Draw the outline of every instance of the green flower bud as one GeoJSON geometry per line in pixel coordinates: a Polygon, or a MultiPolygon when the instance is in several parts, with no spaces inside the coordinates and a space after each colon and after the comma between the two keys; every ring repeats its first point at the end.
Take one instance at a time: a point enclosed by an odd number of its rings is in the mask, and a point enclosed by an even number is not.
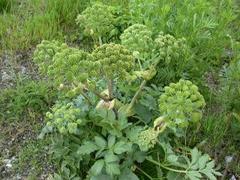
{"type": "Polygon", "coordinates": [[[147,27],[147,26],[140,24],[134,24],[126,29],[122,35],[120,36],[121,42],[121,43],[134,53],[134,57],[137,58],[146,58],[150,56],[151,55],[151,51],[153,46],[152,33],[147,27]],[[138,54],[137,54],[133,52],[138,52],[138,54]]]}
{"type": "Polygon", "coordinates": [[[111,43],[109,44],[105,44],[101,46],[94,50],[92,54],[93,60],[95,62],[99,62],[100,67],[101,71],[107,79],[112,79],[112,78],[117,76],[121,78],[125,78],[125,74],[123,72],[130,72],[134,64],[134,59],[130,51],[127,50],[124,46],[116,44],[111,43]]]}
{"type": "Polygon", "coordinates": [[[115,18],[112,11],[111,7],[103,4],[97,3],[95,4],[94,4],[90,7],[86,8],[80,15],[79,14],[76,20],[77,23],[83,31],[86,36],[90,36],[96,39],[99,37],[103,37],[110,33],[110,32],[114,30],[114,26],[115,18]]]}
{"type": "Polygon", "coordinates": [[[201,109],[205,106],[205,102],[203,97],[202,96],[198,91],[198,90],[197,86],[193,84],[189,81],[181,79],[178,83],[175,84],[171,83],[170,86],[171,87],[167,86],[164,88],[165,92],[160,96],[159,101],[159,108],[161,113],[168,119],[169,119],[177,125],[183,127],[189,124],[189,122],[195,122],[194,120],[201,118],[201,109]],[[195,113],[198,112],[200,113],[195,113]]]}

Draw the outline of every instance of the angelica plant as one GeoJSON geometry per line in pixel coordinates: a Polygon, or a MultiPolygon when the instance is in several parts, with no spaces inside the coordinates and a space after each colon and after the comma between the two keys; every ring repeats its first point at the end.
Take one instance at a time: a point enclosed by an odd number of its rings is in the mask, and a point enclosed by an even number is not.
{"type": "MultiPolygon", "coordinates": [[[[209,161],[204,155],[195,150],[191,154],[191,158],[181,156],[190,152],[177,152],[175,142],[169,134],[173,128],[186,128],[190,123],[201,119],[202,109],[205,105],[203,97],[198,91],[198,87],[186,80],[181,80],[177,83],[173,83],[166,87],[163,94],[159,88],[154,88],[158,97],[161,93],[158,105],[148,107],[154,109],[155,113],[148,122],[143,121],[146,112],[137,113],[140,98],[148,83],[156,74],[163,62],[167,65],[172,63],[177,67],[181,51],[183,41],[168,35],[159,35],[154,42],[151,31],[144,25],[136,24],[128,28],[121,37],[122,45],[112,43],[102,44],[102,37],[106,36],[113,27],[114,18],[111,13],[110,7],[100,4],[95,4],[84,11],[77,19],[80,25],[84,28],[84,32],[95,39],[99,39],[99,46],[89,53],[82,50],[53,42],[44,43],[36,49],[35,58],[40,66],[44,66],[44,70],[50,77],[52,81],[57,83],[63,90],[67,85],[69,89],[67,94],[71,97],[53,107],[51,111],[47,113],[48,122],[41,135],[49,133],[56,138],[53,153],[61,166],[58,176],[68,179],[131,179],[139,179],[146,176],[150,179],[167,177],[169,172],[175,172],[181,174],[186,178],[213,177],[216,173],[213,161],[209,161]],[[145,163],[150,163],[157,168],[159,172],[163,169],[162,173],[155,173],[151,176],[146,172],[145,163]],[[129,88],[135,95],[125,93],[123,88],[129,88]],[[54,51],[44,51],[44,49],[54,49],[54,51]],[[161,54],[166,51],[166,56],[161,54]],[[124,102],[122,97],[128,100],[124,102]]],[[[157,103],[157,96],[151,100],[157,103]]]]}

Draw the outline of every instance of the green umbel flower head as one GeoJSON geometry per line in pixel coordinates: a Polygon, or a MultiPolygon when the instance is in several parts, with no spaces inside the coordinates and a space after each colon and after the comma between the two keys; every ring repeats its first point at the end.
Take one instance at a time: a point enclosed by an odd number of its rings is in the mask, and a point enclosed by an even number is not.
{"type": "Polygon", "coordinates": [[[177,62],[177,60],[181,59],[182,61],[188,60],[184,57],[186,54],[187,50],[186,41],[184,38],[178,39],[177,39],[171,35],[167,34],[165,34],[162,32],[161,31],[155,40],[155,52],[167,65],[169,64],[173,64],[184,63],[182,62],[177,62]]]}
{"type": "Polygon", "coordinates": [[[136,54],[136,52],[138,52],[140,56],[140,58],[147,58],[152,52],[153,42],[152,37],[152,33],[145,25],[141,24],[135,24],[127,28],[121,36],[121,43],[125,46],[130,50],[136,54]]]}
{"type": "Polygon", "coordinates": [[[134,59],[130,51],[123,46],[121,45],[110,43],[112,44],[105,44],[99,47],[93,51],[92,56],[95,69],[97,69],[98,73],[99,74],[103,74],[106,79],[113,79],[114,77],[118,77],[124,79],[133,66],[134,64],[134,59]]]}
{"type": "Polygon", "coordinates": [[[43,40],[39,45],[38,44],[34,53],[34,57],[33,59],[34,61],[39,67],[40,72],[45,74],[46,73],[47,73],[48,66],[52,64],[53,57],[54,57],[56,53],[60,52],[63,50],[68,48],[67,44],[56,41],[55,40],[51,41],[43,40]]]}
{"type": "Polygon", "coordinates": [[[89,74],[88,75],[88,70],[91,69],[91,61],[88,61],[89,54],[88,53],[78,49],[74,48],[68,48],[56,53],[57,54],[53,57],[52,64],[49,66],[48,71],[48,75],[58,84],[66,82],[80,82],[84,81],[88,78],[89,74]]]}
{"type": "Polygon", "coordinates": [[[145,130],[144,130],[139,133],[138,140],[138,144],[141,150],[143,151],[147,151],[152,148],[154,147],[157,142],[159,133],[161,132],[157,130],[156,130],[153,128],[149,128],[145,130]]]}
{"type": "Polygon", "coordinates": [[[73,134],[78,134],[79,132],[79,127],[85,125],[85,120],[80,118],[81,111],[80,109],[75,107],[74,104],[70,103],[63,105],[59,104],[54,107],[51,114],[49,111],[46,115],[49,120],[49,121],[47,124],[47,126],[55,128],[61,133],[64,134],[68,133],[73,134]]]}
{"type": "Polygon", "coordinates": [[[172,125],[178,125],[182,127],[188,126],[189,122],[194,122],[200,120],[202,116],[202,112],[201,111],[204,106],[205,106],[205,102],[203,96],[199,93],[198,89],[199,88],[190,81],[186,80],[181,80],[177,83],[172,83],[164,88],[165,89],[165,93],[164,93],[160,96],[159,103],[160,112],[170,121],[172,125]]]}
{"type": "Polygon", "coordinates": [[[110,32],[114,29],[114,24],[113,26],[115,19],[113,13],[110,6],[108,6],[101,4],[97,3],[90,7],[86,8],[80,15],[79,14],[76,20],[78,25],[79,23],[80,27],[80,28],[84,29],[84,34],[87,36],[94,37],[92,38],[104,37],[110,32]]]}

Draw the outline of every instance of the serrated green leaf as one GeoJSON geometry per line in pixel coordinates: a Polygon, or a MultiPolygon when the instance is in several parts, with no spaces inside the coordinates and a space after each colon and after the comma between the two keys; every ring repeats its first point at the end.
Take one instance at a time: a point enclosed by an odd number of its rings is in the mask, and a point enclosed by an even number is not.
{"type": "Polygon", "coordinates": [[[198,160],[201,154],[197,149],[198,148],[195,148],[191,150],[191,160],[192,158],[191,164],[195,164],[198,160]]]}
{"type": "Polygon", "coordinates": [[[97,160],[93,165],[90,170],[91,174],[93,174],[95,176],[100,174],[104,166],[104,161],[102,158],[101,160],[97,160]]]}
{"type": "Polygon", "coordinates": [[[94,137],[96,145],[100,147],[101,148],[105,148],[107,145],[107,143],[105,139],[99,136],[95,136],[95,139],[94,137]]]}
{"type": "Polygon", "coordinates": [[[222,174],[221,173],[217,171],[213,171],[213,174],[217,176],[222,176],[222,174]]]}
{"type": "Polygon", "coordinates": [[[143,129],[143,127],[137,126],[136,126],[132,128],[127,130],[126,133],[127,137],[131,140],[130,141],[134,143],[135,142],[138,140],[138,136],[139,134],[143,129]]]}
{"type": "Polygon", "coordinates": [[[199,169],[201,169],[205,168],[207,163],[209,159],[209,156],[206,154],[204,154],[204,155],[200,157],[198,162],[199,166],[199,169]]]}
{"type": "Polygon", "coordinates": [[[152,118],[152,114],[148,107],[145,106],[138,103],[139,104],[135,104],[134,109],[134,110],[139,117],[143,122],[148,123],[150,122],[152,118]]]}
{"type": "Polygon", "coordinates": [[[178,156],[177,156],[173,154],[168,156],[167,155],[167,159],[170,163],[174,164],[177,163],[178,159],[178,156]]]}
{"type": "Polygon", "coordinates": [[[207,169],[213,169],[215,165],[214,161],[209,161],[211,162],[207,163],[206,168],[207,169]]]}
{"type": "Polygon", "coordinates": [[[186,180],[184,176],[182,174],[171,171],[170,170],[167,174],[167,179],[170,180],[186,180]]]}
{"type": "Polygon", "coordinates": [[[115,136],[110,135],[108,138],[108,148],[110,148],[115,144],[116,138],[115,136]]]}
{"type": "Polygon", "coordinates": [[[217,179],[213,174],[211,170],[212,169],[205,169],[201,171],[201,172],[207,176],[210,180],[216,180],[217,179]]]}
{"type": "Polygon", "coordinates": [[[139,179],[131,170],[126,168],[121,174],[119,177],[119,180],[139,180],[139,179]]]}
{"type": "Polygon", "coordinates": [[[116,117],[114,111],[110,110],[108,110],[107,113],[106,119],[110,121],[115,121],[116,119],[116,117]]]}
{"type": "Polygon", "coordinates": [[[119,159],[118,156],[112,153],[113,152],[109,152],[105,154],[104,159],[105,157],[105,162],[108,163],[116,162],[120,160],[119,159]]]}
{"type": "Polygon", "coordinates": [[[142,163],[145,159],[147,155],[146,152],[138,151],[135,153],[134,152],[134,157],[132,158],[138,162],[138,163],[142,163]]]}
{"type": "Polygon", "coordinates": [[[83,154],[81,155],[88,154],[89,154],[99,149],[99,148],[94,142],[89,141],[85,142],[82,146],[80,146],[77,152],[79,154],[83,154]]]}
{"type": "Polygon", "coordinates": [[[195,171],[189,171],[185,174],[192,180],[198,180],[202,178],[202,176],[199,172],[195,171]]]}
{"type": "Polygon", "coordinates": [[[107,174],[111,175],[109,176],[120,175],[120,168],[118,163],[107,163],[106,166],[106,170],[107,174]]]}
{"type": "Polygon", "coordinates": [[[123,153],[131,150],[131,145],[128,144],[123,141],[119,141],[121,142],[117,142],[114,146],[114,152],[117,154],[122,154],[123,153]]]}
{"type": "Polygon", "coordinates": [[[62,180],[62,178],[59,174],[55,173],[54,172],[54,176],[53,179],[56,180],[62,180]]]}
{"type": "Polygon", "coordinates": [[[109,175],[101,174],[100,175],[91,177],[90,180],[112,180],[112,179],[109,175]]]}

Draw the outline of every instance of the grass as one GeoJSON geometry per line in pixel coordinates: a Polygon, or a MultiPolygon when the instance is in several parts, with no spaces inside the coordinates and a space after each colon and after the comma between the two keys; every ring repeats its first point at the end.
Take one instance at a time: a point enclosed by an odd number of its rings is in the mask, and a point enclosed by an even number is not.
{"type": "Polygon", "coordinates": [[[14,165],[14,170],[21,173],[25,171],[27,171],[28,176],[27,174],[28,179],[36,178],[40,177],[38,176],[45,171],[48,171],[48,173],[53,170],[50,168],[53,168],[51,164],[50,159],[48,154],[48,150],[47,146],[49,143],[49,139],[44,139],[46,140],[41,140],[35,141],[33,140],[29,142],[24,146],[22,148],[18,153],[17,156],[17,161],[14,165]]]}
{"type": "Polygon", "coordinates": [[[12,88],[6,89],[0,92],[0,110],[1,108],[0,117],[0,122],[3,121],[22,121],[25,119],[29,119],[27,118],[33,119],[32,121],[38,117],[43,116],[44,114],[55,100],[56,96],[56,93],[54,89],[46,83],[44,82],[36,82],[29,80],[25,80],[27,81],[19,82],[16,86],[16,88],[12,88]]]}
{"type": "Polygon", "coordinates": [[[10,12],[4,12],[0,17],[0,23],[1,27],[0,32],[0,49],[11,50],[15,51],[18,50],[26,50],[30,48],[40,42],[44,39],[50,40],[53,39],[61,39],[63,40],[67,38],[67,35],[72,36],[68,38],[76,36],[76,30],[75,19],[78,14],[88,5],[89,1],[77,0],[64,1],[60,0],[23,0],[13,6],[10,12]]]}

